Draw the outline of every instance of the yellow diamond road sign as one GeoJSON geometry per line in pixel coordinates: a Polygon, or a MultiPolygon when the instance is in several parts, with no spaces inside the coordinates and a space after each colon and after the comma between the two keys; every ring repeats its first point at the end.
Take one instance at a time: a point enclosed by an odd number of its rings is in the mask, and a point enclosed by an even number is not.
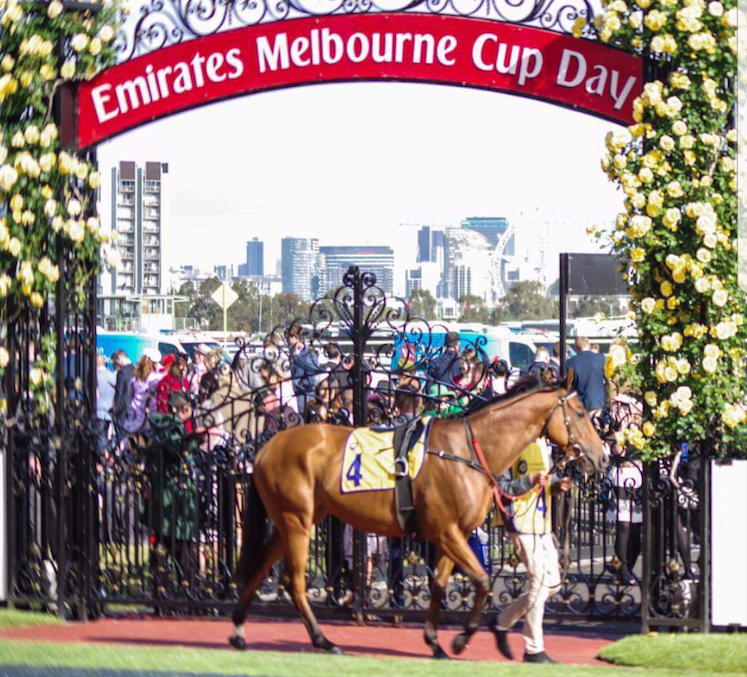
{"type": "Polygon", "coordinates": [[[215,291],[211,296],[214,301],[225,310],[231,306],[238,298],[238,295],[231,288],[228,284],[224,282],[215,291]]]}

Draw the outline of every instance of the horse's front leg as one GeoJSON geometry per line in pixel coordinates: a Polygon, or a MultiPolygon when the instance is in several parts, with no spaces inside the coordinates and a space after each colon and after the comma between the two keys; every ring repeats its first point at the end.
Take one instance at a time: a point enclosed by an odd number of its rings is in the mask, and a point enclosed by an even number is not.
{"type": "Polygon", "coordinates": [[[469,545],[464,535],[458,528],[454,527],[448,531],[441,543],[442,551],[471,578],[476,590],[474,605],[465,625],[465,631],[454,637],[452,644],[452,651],[458,655],[468,646],[470,638],[479,629],[482,613],[490,588],[490,581],[489,577],[469,545]]]}
{"type": "Polygon", "coordinates": [[[436,567],[430,582],[431,599],[424,629],[425,642],[433,652],[433,657],[437,659],[445,659],[449,657],[437,641],[437,629],[441,606],[447,588],[449,577],[453,569],[454,563],[439,550],[436,560],[436,567]]]}

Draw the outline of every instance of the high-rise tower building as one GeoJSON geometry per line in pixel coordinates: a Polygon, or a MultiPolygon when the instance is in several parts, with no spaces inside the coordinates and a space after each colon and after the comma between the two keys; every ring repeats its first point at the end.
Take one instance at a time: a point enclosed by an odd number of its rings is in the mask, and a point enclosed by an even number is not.
{"type": "Polygon", "coordinates": [[[157,162],[146,162],[142,166],[130,161],[124,161],[112,169],[111,184],[111,226],[118,236],[117,245],[122,261],[121,265],[110,273],[110,288],[106,288],[108,273],[102,276],[103,292],[114,295],[157,294],[164,293],[163,234],[164,176],[168,171],[168,165],[157,162]]]}
{"type": "Polygon", "coordinates": [[[284,293],[294,293],[300,298],[307,301],[317,299],[319,292],[321,268],[318,239],[287,237],[281,239],[281,266],[282,288],[284,293]]]}
{"type": "Polygon", "coordinates": [[[239,275],[243,277],[246,276],[264,276],[264,242],[255,237],[246,244],[246,263],[239,266],[239,275]]]}
{"type": "Polygon", "coordinates": [[[322,283],[321,294],[335,290],[342,285],[343,276],[351,266],[357,266],[361,272],[375,273],[377,280],[377,284],[385,293],[392,294],[394,289],[394,251],[389,246],[322,246],[319,250],[323,258],[324,276],[322,283]]]}

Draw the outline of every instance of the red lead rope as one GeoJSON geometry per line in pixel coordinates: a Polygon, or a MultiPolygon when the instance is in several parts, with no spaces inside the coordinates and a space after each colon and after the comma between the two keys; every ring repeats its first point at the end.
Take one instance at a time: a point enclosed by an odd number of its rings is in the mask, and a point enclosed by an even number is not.
{"type": "Polygon", "coordinates": [[[532,494],[535,490],[534,486],[525,493],[518,495],[510,495],[502,491],[499,487],[494,475],[490,470],[483,452],[478,441],[473,437],[471,441],[479,461],[488,478],[492,488],[495,501],[503,514],[508,518],[508,513],[503,503],[502,498],[515,499],[520,499],[532,494]]]}

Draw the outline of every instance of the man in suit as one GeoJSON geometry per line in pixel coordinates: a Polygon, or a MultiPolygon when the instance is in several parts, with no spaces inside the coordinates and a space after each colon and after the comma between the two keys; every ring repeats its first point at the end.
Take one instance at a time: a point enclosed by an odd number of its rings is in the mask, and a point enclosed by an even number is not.
{"type": "Polygon", "coordinates": [[[578,392],[579,396],[587,411],[591,414],[595,413],[604,408],[606,401],[605,378],[604,374],[605,358],[603,354],[592,352],[588,337],[576,337],[575,345],[576,353],[567,363],[567,368],[574,370],[574,387],[578,392]]]}
{"type": "Polygon", "coordinates": [[[111,357],[116,374],[116,379],[114,399],[112,411],[114,420],[120,427],[124,420],[130,405],[130,399],[129,386],[134,370],[134,366],[124,350],[119,349],[114,352],[111,357]]]}
{"type": "Polygon", "coordinates": [[[306,408],[307,401],[314,396],[317,381],[321,379],[324,371],[319,364],[317,356],[306,344],[302,325],[293,324],[284,334],[288,345],[290,358],[290,366],[292,382],[298,405],[298,413],[303,416],[306,408]]]}

